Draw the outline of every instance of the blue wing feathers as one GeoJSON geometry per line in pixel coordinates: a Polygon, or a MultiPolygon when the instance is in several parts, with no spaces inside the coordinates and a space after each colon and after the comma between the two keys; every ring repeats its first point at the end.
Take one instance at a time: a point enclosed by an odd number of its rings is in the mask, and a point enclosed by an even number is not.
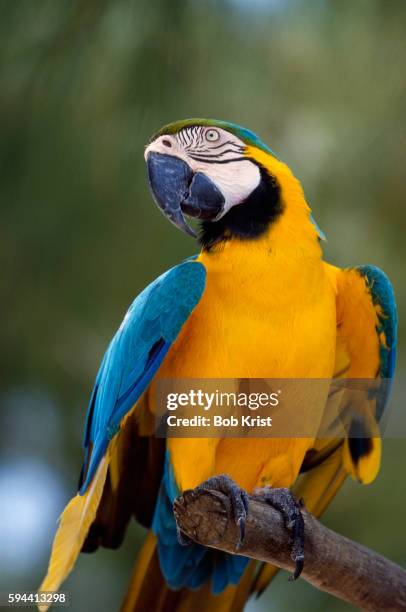
{"type": "Polygon", "coordinates": [[[92,443],[92,451],[89,466],[80,490],[81,495],[86,490],[108,445],[109,441],[119,428],[121,420],[137,401],[150,383],[183,325],[199,301],[204,291],[206,274],[204,266],[198,262],[191,261],[183,263],[168,271],[153,282],[138,296],[130,307],[119,329],[108,347],[99,370],[89,405],[84,435],[85,460],[92,443]]]}
{"type": "Polygon", "coordinates": [[[381,342],[380,358],[381,356],[380,373],[380,377],[388,379],[393,377],[396,365],[397,333],[397,310],[395,297],[392,285],[385,273],[377,267],[370,265],[364,265],[357,268],[359,272],[366,280],[368,289],[374,304],[379,306],[381,310],[379,317],[379,324],[377,330],[378,334],[384,333],[384,342],[381,342]]]}
{"type": "MultiPolygon", "coordinates": [[[[91,447],[90,463],[80,489],[80,494],[86,490],[108,445],[110,439],[116,432],[123,417],[134,405],[150,383],[183,325],[202,296],[205,285],[205,270],[203,266],[191,259],[161,276],[137,297],[129,309],[118,331],[109,345],[99,370],[89,404],[84,436],[85,464],[91,447]]],[[[169,459],[167,454],[164,475],[155,510],[152,527],[158,538],[158,552],[162,571],[171,588],[198,588],[211,577],[213,592],[219,593],[230,583],[237,583],[250,559],[238,556],[232,557],[223,553],[214,553],[195,543],[185,547],[179,544],[172,507],[175,498],[179,493],[169,459]]]]}
{"type": "Polygon", "coordinates": [[[380,362],[379,375],[382,380],[382,385],[377,403],[376,414],[378,421],[380,421],[389,402],[396,365],[397,345],[397,310],[396,301],[392,285],[385,273],[377,267],[372,265],[364,265],[356,268],[360,275],[365,279],[366,285],[374,305],[379,307],[378,316],[378,324],[376,329],[380,343],[380,362]]]}

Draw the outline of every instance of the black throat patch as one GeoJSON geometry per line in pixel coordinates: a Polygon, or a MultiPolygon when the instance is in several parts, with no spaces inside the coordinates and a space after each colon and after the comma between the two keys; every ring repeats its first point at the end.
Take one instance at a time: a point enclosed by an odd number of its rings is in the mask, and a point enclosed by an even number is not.
{"type": "Polygon", "coordinates": [[[199,242],[206,251],[216,244],[236,237],[248,240],[257,238],[266,232],[271,224],[279,217],[283,210],[280,194],[280,188],[275,178],[269,175],[265,169],[259,165],[261,178],[258,186],[243,203],[232,207],[220,220],[212,222],[208,221],[202,221],[200,229],[199,242]]]}

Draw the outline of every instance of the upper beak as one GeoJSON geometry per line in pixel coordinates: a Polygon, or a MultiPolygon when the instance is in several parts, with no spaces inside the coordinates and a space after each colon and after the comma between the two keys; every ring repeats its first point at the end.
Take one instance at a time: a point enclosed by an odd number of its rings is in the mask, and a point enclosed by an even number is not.
{"type": "Polygon", "coordinates": [[[224,207],[224,197],[215,184],[201,172],[195,173],[185,161],[172,155],[151,151],[147,155],[147,167],[149,183],[154,200],[158,206],[174,225],[191,236],[196,237],[195,233],[185,220],[184,213],[195,218],[214,220],[219,217],[224,207]]]}

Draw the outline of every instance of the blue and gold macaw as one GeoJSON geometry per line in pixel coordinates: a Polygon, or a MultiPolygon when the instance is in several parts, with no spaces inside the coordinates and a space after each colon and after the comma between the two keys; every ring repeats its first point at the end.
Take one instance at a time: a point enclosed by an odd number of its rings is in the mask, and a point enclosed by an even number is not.
{"type": "MultiPolygon", "coordinates": [[[[372,482],[380,466],[381,444],[376,425],[382,411],[381,401],[373,418],[356,425],[364,428],[363,435],[338,440],[322,438],[240,439],[171,438],[165,441],[154,437],[155,387],[159,378],[233,378],[392,379],[395,367],[397,322],[395,299],[390,282],[382,271],[371,265],[342,270],[322,261],[322,233],[313,219],[300,184],[289,169],[254,133],[233,124],[214,120],[192,119],[167,125],[152,138],[145,151],[150,186],[155,202],[172,223],[190,235],[195,235],[184,216],[200,220],[200,254],[166,272],[145,289],[133,302],[104,356],[90,400],[84,434],[85,454],[79,489],[62,514],[53,546],[48,572],[40,590],[55,591],[70,572],[80,551],[93,551],[99,546],[118,547],[131,516],[150,528],[122,609],[127,612],[138,610],[241,610],[251,591],[262,592],[277,570],[269,565],[258,566],[243,556],[224,554],[193,543],[186,547],[179,541],[172,506],[177,495],[208,480],[230,494],[241,528],[247,508],[246,493],[258,488],[291,490],[319,517],[349,474],[362,483],[372,482]]],[[[302,556],[295,558],[299,574],[302,556]]]]}

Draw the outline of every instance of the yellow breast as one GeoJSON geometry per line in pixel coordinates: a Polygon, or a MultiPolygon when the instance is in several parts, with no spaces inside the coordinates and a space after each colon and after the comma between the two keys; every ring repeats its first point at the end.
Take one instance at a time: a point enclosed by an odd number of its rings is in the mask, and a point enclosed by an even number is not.
{"type": "Polygon", "coordinates": [[[269,253],[265,262],[261,260],[259,266],[255,260],[230,262],[205,253],[198,258],[205,265],[207,272],[206,290],[200,302],[185,325],[160,371],[160,376],[180,378],[275,377],[319,378],[331,376],[335,347],[335,298],[321,261],[316,265],[301,268],[292,262],[288,273],[286,260],[281,268],[277,257],[269,253]]]}

